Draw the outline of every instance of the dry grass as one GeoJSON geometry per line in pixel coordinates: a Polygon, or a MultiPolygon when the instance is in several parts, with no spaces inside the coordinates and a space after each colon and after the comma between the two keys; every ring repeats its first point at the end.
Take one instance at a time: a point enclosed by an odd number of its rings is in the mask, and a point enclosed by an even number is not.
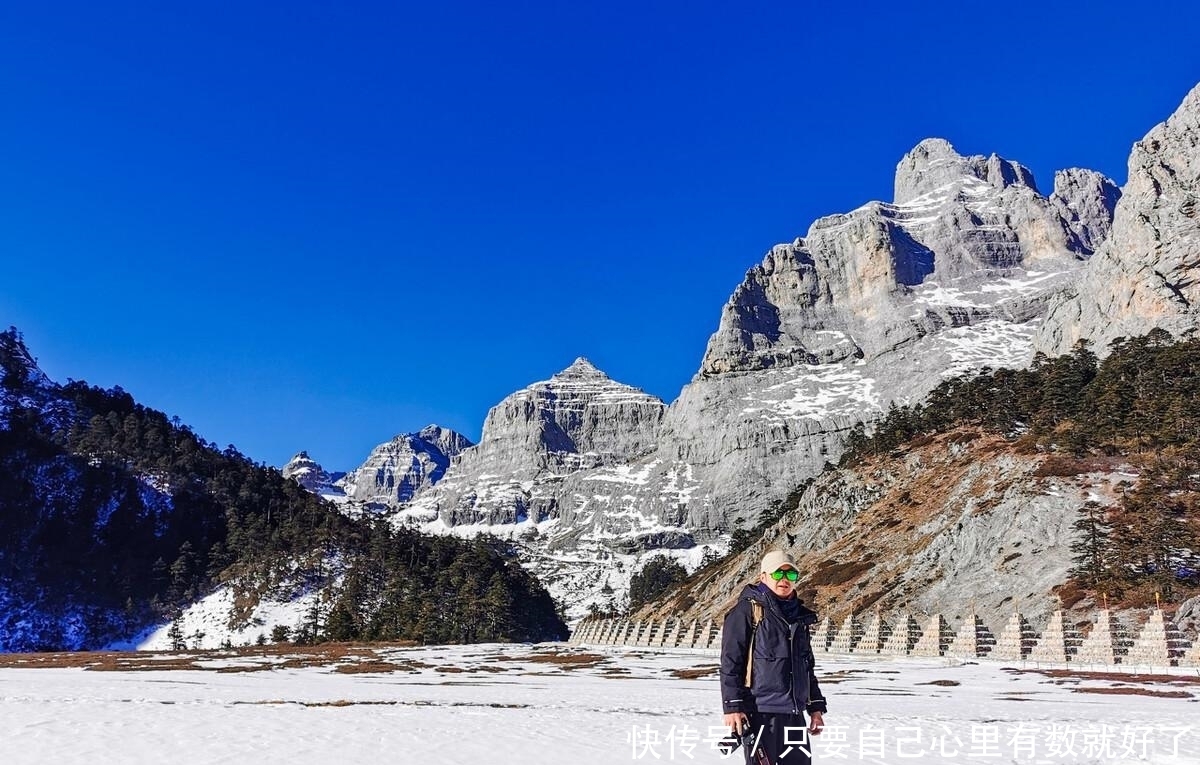
{"type": "Polygon", "coordinates": [[[1098,688],[1075,688],[1071,691],[1078,693],[1083,693],[1113,695],[1128,695],[1147,696],[1163,698],[1177,698],[1190,699],[1194,695],[1185,691],[1167,691],[1133,687],[1100,687],[1098,688]]]}
{"type": "Polygon", "coordinates": [[[706,665],[692,668],[682,668],[671,670],[671,676],[682,679],[696,679],[713,675],[719,671],[719,665],[706,665]]]}
{"type": "Polygon", "coordinates": [[[397,663],[376,659],[371,659],[353,663],[341,664],[335,667],[335,671],[342,674],[360,674],[406,672],[412,673],[419,672],[420,668],[410,663],[397,663]]]}
{"type": "Polygon", "coordinates": [[[1089,680],[1110,682],[1126,688],[1132,684],[1179,686],[1200,686],[1200,677],[1195,676],[1175,675],[1142,674],[1111,672],[1077,671],[1062,669],[1018,669],[1005,666],[1004,670],[1015,674],[1026,673],[1039,674],[1053,679],[1059,684],[1089,680]]]}
{"type": "Polygon", "coordinates": [[[960,681],[948,680],[934,680],[923,683],[918,683],[918,685],[930,685],[944,687],[953,687],[961,685],[960,681]]]}
{"type": "Polygon", "coordinates": [[[397,664],[381,657],[378,652],[387,648],[406,647],[412,644],[395,643],[372,645],[335,643],[301,647],[284,644],[250,647],[179,652],[75,652],[0,654],[0,668],[80,668],[93,671],[152,671],[185,670],[233,673],[314,667],[334,667],[338,672],[415,671],[428,666],[416,660],[397,664]],[[207,666],[209,662],[244,659],[239,665],[207,666]]]}
{"type": "Polygon", "coordinates": [[[873,564],[864,561],[846,562],[838,563],[830,560],[822,563],[812,575],[808,582],[810,586],[820,587],[835,586],[855,580],[863,574],[872,569],[873,564]]]}
{"type": "Polygon", "coordinates": [[[1045,458],[1034,471],[1032,475],[1037,478],[1050,477],[1070,477],[1090,473],[1100,473],[1112,470],[1122,461],[1118,458],[1095,456],[1078,457],[1062,454],[1054,454],[1045,458]]]}
{"type": "Polygon", "coordinates": [[[608,661],[607,657],[599,654],[585,653],[567,653],[556,652],[543,654],[534,654],[523,658],[520,660],[534,663],[553,664],[568,670],[585,669],[593,668],[608,661]]]}

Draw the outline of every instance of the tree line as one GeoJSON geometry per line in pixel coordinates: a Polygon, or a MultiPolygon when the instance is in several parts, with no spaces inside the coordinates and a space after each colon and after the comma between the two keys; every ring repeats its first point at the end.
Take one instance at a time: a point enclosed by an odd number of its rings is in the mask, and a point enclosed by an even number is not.
{"type": "Polygon", "coordinates": [[[40,382],[19,333],[11,328],[0,334],[0,583],[20,606],[0,615],[0,651],[95,647],[149,622],[172,619],[180,609],[225,583],[263,579],[283,561],[341,560],[341,588],[314,619],[296,627],[296,636],[307,640],[346,639],[455,642],[552,639],[567,631],[550,597],[538,581],[516,563],[514,551],[498,540],[433,537],[373,519],[353,520],[268,466],[252,462],[232,446],[220,450],[174,418],[143,406],[121,388],[103,389],[78,382],[56,385],[40,382]]]}

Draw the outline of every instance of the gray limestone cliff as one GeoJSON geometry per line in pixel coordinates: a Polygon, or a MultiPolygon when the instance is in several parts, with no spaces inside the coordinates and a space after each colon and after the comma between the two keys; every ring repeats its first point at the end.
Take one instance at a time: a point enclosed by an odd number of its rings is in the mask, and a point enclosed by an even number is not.
{"type": "Polygon", "coordinates": [[[1128,164],[1129,175],[1115,213],[1109,236],[1099,247],[1075,288],[1057,300],[1035,340],[1038,349],[1052,356],[1066,352],[1080,339],[1092,342],[1094,351],[1103,355],[1114,337],[1142,335],[1157,327],[1176,335],[1195,330],[1200,318],[1200,84],[1187,95],[1175,113],[1134,145],[1128,164]]]}
{"type": "Polygon", "coordinates": [[[897,166],[894,203],[872,202],[848,214],[828,216],[813,223],[804,237],[773,248],[760,265],[752,268],[723,310],[720,327],[710,342],[701,366],[701,375],[831,363],[874,357],[938,331],[995,318],[1024,322],[1043,312],[1044,288],[1061,286],[1062,279],[1041,279],[1041,288],[1003,300],[956,300],[954,294],[977,293],[989,282],[1004,286],[1004,279],[1023,278],[1030,272],[1059,275],[1075,270],[1107,233],[1118,193],[1112,182],[1091,171],[1071,170],[1060,172],[1050,198],[1040,195],[1028,169],[998,157],[962,157],[943,139],[926,139],[906,155],[897,166]]]}
{"type": "Polygon", "coordinates": [[[535,383],[505,398],[487,414],[480,443],[461,454],[443,484],[421,496],[415,507],[436,515],[447,525],[478,524],[516,524],[531,520],[537,522],[559,516],[558,487],[572,473],[612,465],[623,465],[655,449],[666,404],[635,388],[614,381],[582,357],[547,381],[535,383]]]}
{"type": "Polygon", "coordinates": [[[944,140],[930,139],[907,153],[897,168],[895,202],[871,202],[849,213],[821,218],[802,239],[773,247],[730,297],[695,378],[669,407],[627,386],[619,386],[582,361],[548,381],[513,394],[489,413],[480,445],[462,454],[439,485],[419,494],[398,516],[436,529],[475,525],[523,541],[532,566],[559,597],[569,596],[574,615],[588,603],[602,602],[601,588],[622,586],[613,573],[658,550],[686,559],[707,544],[721,549],[733,529],[750,526],[840,455],[846,434],[856,423],[874,421],[892,404],[917,401],[946,377],[988,366],[1023,366],[1032,359],[1031,337],[1054,295],[1070,286],[1110,226],[1116,187],[1098,174],[1080,170],[1061,172],[1050,197],[1041,196],[1028,169],[998,157],[962,157],[944,140]],[[582,582],[568,571],[606,560],[610,576],[582,582]]]}
{"type": "Polygon", "coordinates": [[[453,458],[473,445],[470,440],[455,431],[431,425],[416,433],[402,434],[375,448],[361,466],[345,475],[337,484],[350,500],[371,505],[393,505],[411,500],[419,491],[438,482],[449,467],[453,458]]]}
{"type": "Polygon", "coordinates": [[[1111,181],[1089,170],[1060,171],[1051,197],[1041,196],[1028,169],[996,156],[961,157],[944,139],[927,139],[898,162],[893,203],[871,202],[849,213],[817,219],[803,238],[775,247],[750,271],[724,308],[718,330],[710,340],[698,375],[673,404],[664,424],[664,456],[690,463],[701,479],[682,525],[696,529],[724,529],[751,523],[804,480],[839,458],[846,432],[857,423],[874,421],[891,405],[918,401],[946,377],[990,366],[1022,367],[1032,359],[1032,337],[1053,299],[1073,283],[1108,230],[1119,193],[1111,181]]]}

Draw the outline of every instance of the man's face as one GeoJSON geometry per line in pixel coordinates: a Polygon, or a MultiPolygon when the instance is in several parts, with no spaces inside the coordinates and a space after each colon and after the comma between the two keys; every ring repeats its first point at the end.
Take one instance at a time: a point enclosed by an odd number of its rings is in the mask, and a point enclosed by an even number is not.
{"type": "MultiPolygon", "coordinates": [[[[773,592],[778,597],[784,599],[791,597],[795,591],[795,582],[789,580],[786,573],[777,580],[770,574],[765,572],[760,575],[762,580],[773,592]]],[[[789,565],[786,564],[778,570],[785,572],[795,570],[789,565]]]]}

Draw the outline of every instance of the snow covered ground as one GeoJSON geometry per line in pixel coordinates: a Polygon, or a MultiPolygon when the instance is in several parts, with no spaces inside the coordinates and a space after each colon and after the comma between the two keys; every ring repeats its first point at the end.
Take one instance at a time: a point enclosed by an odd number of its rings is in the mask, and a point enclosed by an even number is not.
{"type": "MultiPolygon", "coordinates": [[[[191,653],[91,654],[0,657],[0,733],[5,763],[257,763],[457,763],[609,765],[626,762],[741,763],[740,755],[726,760],[710,747],[720,708],[713,652],[545,644],[402,648],[333,648],[191,653]]],[[[814,741],[817,762],[919,763],[1200,763],[1200,679],[1194,669],[1168,678],[1055,676],[995,663],[978,664],[934,659],[846,657],[823,660],[819,672],[830,703],[827,733],[814,741]]]]}

